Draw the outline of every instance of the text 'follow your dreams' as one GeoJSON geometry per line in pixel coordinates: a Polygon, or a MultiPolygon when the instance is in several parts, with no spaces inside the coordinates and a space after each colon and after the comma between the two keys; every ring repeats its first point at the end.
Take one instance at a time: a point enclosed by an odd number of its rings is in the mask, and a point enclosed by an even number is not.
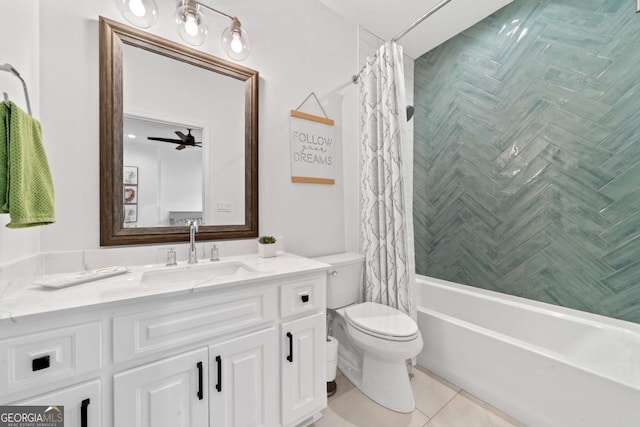
{"type": "Polygon", "coordinates": [[[330,150],[332,148],[333,138],[331,137],[320,136],[305,132],[294,131],[292,134],[293,140],[297,145],[298,149],[293,154],[293,158],[294,162],[318,165],[323,165],[332,166],[334,160],[330,150]]]}

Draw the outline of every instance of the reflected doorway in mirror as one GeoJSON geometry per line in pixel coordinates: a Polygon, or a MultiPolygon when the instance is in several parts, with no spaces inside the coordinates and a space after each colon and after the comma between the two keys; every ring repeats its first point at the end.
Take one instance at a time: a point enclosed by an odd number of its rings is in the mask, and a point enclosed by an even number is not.
{"type": "Polygon", "coordinates": [[[206,165],[201,145],[209,145],[202,127],[193,122],[177,122],[125,113],[123,123],[124,132],[123,149],[123,163],[139,165],[138,188],[125,185],[123,193],[124,203],[137,203],[139,207],[137,227],[162,227],[183,225],[184,221],[178,224],[171,222],[171,211],[196,211],[203,215],[203,207],[204,193],[210,185],[205,185],[203,169],[206,165]]]}

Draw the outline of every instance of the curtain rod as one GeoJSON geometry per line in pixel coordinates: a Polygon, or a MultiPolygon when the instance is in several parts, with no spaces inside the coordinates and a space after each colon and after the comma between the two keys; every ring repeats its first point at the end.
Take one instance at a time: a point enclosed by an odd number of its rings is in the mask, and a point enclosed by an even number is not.
{"type": "MultiPolygon", "coordinates": [[[[400,33],[390,41],[396,42],[403,37],[421,23],[436,12],[447,4],[453,0],[443,0],[422,16],[417,20],[411,24],[400,33]]],[[[357,74],[352,76],[352,82],[357,85],[359,77],[365,67],[364,65],[357,74]]]]}
{"type": "Polygon", "coordinates": [[[450,2],[452,0],[443,0],[438,4],[410,25],[400,33],[391,40],[396,42],[403,37],[421,23],[440,9],[450,2]]]}

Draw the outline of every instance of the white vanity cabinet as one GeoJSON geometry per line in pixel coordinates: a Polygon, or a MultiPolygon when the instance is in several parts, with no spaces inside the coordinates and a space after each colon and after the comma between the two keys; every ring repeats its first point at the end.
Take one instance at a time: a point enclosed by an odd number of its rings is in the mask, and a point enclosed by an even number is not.
{"type": "Polygon", "coordinates": [[[277,396],[274,392],[277,388],[277,331],[273,327],[266,330],[243,336],[209,347],[209,366],[210,426],[245,427],[278,426],[277,396]]]}
{"type": "Polygon", "coordinates": [[[277,387],[276,363],[277,337],[274,327],[214,345],[148,364],[114,375],[114,425],[120,427],[178,427],[182,426],[241,427],[277,426],[277,397],[273,392],[277,387]]]}
{"type": "Polygon", "coordinates": [[[0,325],[0,332],[12,333],[11,337],[0,339],[0,405],[56,405],[64,407],[65,427],[95,427],[101,425],[101,383],[98,379],[74,385],[60,386],[70,383],[69,379],[97,376],[102,364],[102,324],[97,321],[54,327],[46,321],[34,321],[35,327],[23,327],[21,323],[4,320],[0,325]]]}
{"type": "Polygon", "coordinates": [[[282,324],[281,328],[284,345],[283,352],[285,356],[281,360],[282,396],[282,410],[283,426],[293,425],[307,414],[314,413],[326,406],[326,359],[325,338],[326,333],[324,313],[318,313],[314,315],[282,324]]]}
{"type": "Polygon", "coordinates": [[[114,375],[114,426],[123,427],[155,427],[206,426],[209,416],[208,394],[206,390],[206,382],[208,358],[207,348],[203,348],[129,370],[114,375]]]}
{"type": "Polygon", "coordinates": [[[283,321],[280,326],[281,344],[281,355],[280,359],[282,396],[281,403],[282,425],[286,427],[296,425],[304,420],[308,414],[314,414],[326,406],[326,315],[325,311],[326,299],[324,277],[289,282],[280,286],[280,305],[283,321]]]}
{"type": "Polygon", "coordinates": [[[99,380],[88,382],[47,393],[21,401],[12,403],[12,405],[58,405],[64,407],[64,423],[65,427],[95,427],[101,425],[101,415],[100,411],[101,407],[101,385],[99,380]]]}
{"type": "MultiPolygon", "coordinates": [[[[98,299],[84,306],[51,310],[0,321],[0,405],[21,404],[65,405],[66,427],[304,427],[316,421],[326,404],[325,297],[326,275],[324,265],[304,258],[287,255],[269,261],[263,273],[241,281],[152,293],[146,289],[133,288],[133,297],[115,299],[120,295],[127,295],[127,286],[136,286],[126,281],[121,286],[77,288],[78,295],[92,296],[93,292],[112,298],[105,302],[98,299]],[[278,262],[288,268],[285,273],[277,273],[278,262]]],[[[47,298],[60,297],[59,307],[76,291],[72,287],[48,294],[47,298]]]]}

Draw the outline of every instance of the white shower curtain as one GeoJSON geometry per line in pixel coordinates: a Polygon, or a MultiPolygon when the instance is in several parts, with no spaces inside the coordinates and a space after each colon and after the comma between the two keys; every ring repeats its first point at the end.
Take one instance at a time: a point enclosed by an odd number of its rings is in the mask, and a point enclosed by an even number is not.
{"type": "Polygon", "coordinates": [[[365,300],[379,303],[393,307],[405,312],[415,319],[416,311],[413,289],[415,271],[412,207],[412,180],[413,154],[406,137],[407,129],[406,104],[402,48],[393,42],[388,42],[380,48],[375,58],[368,60],[360,80],[361,111],[360,115],[361,189],[362,250],[365,256],[365,300]]]}

